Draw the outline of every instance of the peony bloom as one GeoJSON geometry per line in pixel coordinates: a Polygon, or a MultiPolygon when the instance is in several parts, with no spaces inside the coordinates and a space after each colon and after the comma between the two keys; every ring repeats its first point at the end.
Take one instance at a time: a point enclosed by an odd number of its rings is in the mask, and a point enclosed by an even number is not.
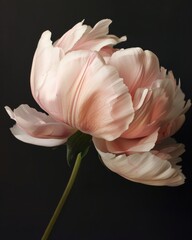
{"type": "Polygon", "coordinates": [[[184,145],[174,143],[170,138],[182,125],[185,119],[185,112],[190,108],[190,100],[186,103],[184,99],[184,95],[179,85],[177,86],[172,72],[168,72],[163,68],[159,69],[159,61],[155,54],[149,51],[144,51],[140,48],[129,48],[131,49],[121,50],[116,52],[109,58],[109,64],[115,66],[127,86],[132,97],[133,105],[135,113],[133,120],[126,131],[118,138],[112,141],[108,141],[104,139],[93,138],[94,143],[100,154],[103,161],[108,168],[122,176],[133,181],[155,185],[181,185],[184,181],[184,177],[180,169],[176,164],[179,160],[179,156],[184,152],[184,145]]]}
{"type": "Polygon", "coordinates": [[[139,48],[120,49],[113,48],[117,44],[126,40],[125,36],[121,38],[108,34],[108,27],[111,22],[108,18],[99,22],[92,28],[81,23],[77,24],[53,44],[51,40],[51,33],[45,30],[39,41],[33,60],[31,72],[31,89],[33,97],[45,113],[39,112],[27,105],[22,105],[13,111],[9,107],[5,107],[10,117],[17,122],[11,130],[14,135],[22,141],[33,144],[45,146],[56,146],[64,143],[78,131],[92,136],[94,144],[106,166],[113,171],[122,176],[133,181],[153,185],[181,185],[184,181],[184,177],[177,163],[184,150],[184,146],[175,142],[171,137],[182,125],[185,119],[185,114],[190,106],[190,102],[185,102],[184,95],[180,87],[176,82],[172,73],[160,68],[157,56],[149,51],[144,51],[139,48]]]}

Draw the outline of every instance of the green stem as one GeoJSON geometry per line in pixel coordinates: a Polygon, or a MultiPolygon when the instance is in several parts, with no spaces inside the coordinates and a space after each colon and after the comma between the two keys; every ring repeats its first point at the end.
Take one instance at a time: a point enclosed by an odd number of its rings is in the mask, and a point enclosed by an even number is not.
{"type": "Polygon", "coordinates": [[[47,240],[51,232],[58,217],[68,196],[73,185],[75,181],[80,165],[82,159],[81,154],[80,152],[77,156],[74,167],[67,185],[61,198],[57,206],[49,223],[41,239],[42,240],[47,240]]]}

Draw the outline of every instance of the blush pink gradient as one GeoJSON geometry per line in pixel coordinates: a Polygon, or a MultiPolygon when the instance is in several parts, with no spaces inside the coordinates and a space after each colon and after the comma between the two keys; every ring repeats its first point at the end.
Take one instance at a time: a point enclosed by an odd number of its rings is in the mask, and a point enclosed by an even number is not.
{"type": "Polygon", "coordinates": [[[7,105],[6,108],[7,112],[16,123],[11,129],[14,136],[22,141],[32,144],[50,147],[66,143],[67,139],[77,131],[92,135],[94,144],[104,163],[109,169],[127,179],[144,184],[176,186],[184,183],[185,178],[178,163],[181,155],[184,151],[184,146],[171,138],[181,127],[185,120],[185,114],[191,105],[190,100],[185,101],[185,96],[175,79],[173,73],[160,66],[158,58],[153,52],[138,47],[123,49],[114,48],[116,45],[126,40],[125,36],[120,38],[114,35],[109,34],[110,19],[102,19],[93,28],[80,22],[68,31],[56,42],[52,43],[50,31],[46,31],[42,34],[37,46],[32,63],[30,84],[33,97],[44,112],[39,112],[25,104],[12,111],[7,105]]]}

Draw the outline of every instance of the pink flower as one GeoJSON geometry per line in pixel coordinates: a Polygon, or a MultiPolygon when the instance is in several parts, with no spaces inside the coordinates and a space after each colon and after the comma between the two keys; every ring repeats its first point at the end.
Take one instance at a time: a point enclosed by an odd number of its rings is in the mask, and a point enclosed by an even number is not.
{"type": "Polygon", "coordinates": [[[94,137],[93,141],[101,156],[105,165],[113,171],[124,177],[133,181],[155,185],[178,185],[184,183],[184,177],[179,167],[175,164],[178,160],[179,155],[183,152],[183,146],[175,143],[169,142],[165,144],[161,141],[171,136],[183,125],[185,117],[185,112],[190,108],[190,100],[186,103],[184,99],[184,95],[180,88],[180,84],[178,87],[171,71],[167,74],[164,68],[159,69],[159,62],[155,54],[149,51],[144,51],[139,48],[131,48],[124,50],[116,51],[109,60],[109,64],[115,66],[128,88],[132,97],[133,105],[135,112],[134,118],[129,127],[120,137],[112,141],[96,138],[94,137]],[[156,149],[162,146],[160,152],[156,149]],[[182,151],[175,151],[178,147],[182,151]],[[166,152],[168,148],[170,151],[166,152]]]}
{"type": "Polygon", "coordinates": [[[56,146],[64,143],[77,131],[93,136],[93,142],[105,165],[114,172],[132,181],[153,185],[168,185],[173,186],[183,184],[184,176],[177,164],[180,160],[179,156],[184,152],[184,146],[175,142],[171,137],[184,123],[186,111],[190,108],[190,100],[186,104],[180,85],[177,85],[172,73],[159,66],[159,61],[156,55],[150,51],[144,51],[140,48],[118,49],[114,48],[115,44],[125,41],[125,37],[120,38],[108,34],[108,27],[111,22],[108,18],[97,23],[94,28],[78,23],[53,44],[50,39],[52,34],[48,31],[44,32],[39,41],[34,57],[31,72],[31,89],[33,97],[39,105],[47,114],[38,112],[27,105],[22,105],[13,111],[8,106],[6,109],[11,118],[17,122],[10,131],[20,140],[29,143],[45,146],[56,146]]]}

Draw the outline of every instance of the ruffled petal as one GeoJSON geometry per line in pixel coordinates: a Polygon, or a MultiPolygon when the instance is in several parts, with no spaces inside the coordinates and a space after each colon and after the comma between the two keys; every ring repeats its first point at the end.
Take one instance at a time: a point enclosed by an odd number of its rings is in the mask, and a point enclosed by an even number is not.
{"type": "Polygon", "coordinates": [[[140,48],[128,48],[128,49],[117,51],[112,55],[109,61],[109,63],[117,68],[120,75],[124,80],[125,84],[127,85],[132,96],[133,96],[137,88],[147,88],[151,85],[154,80],[156,80],[159,75],[160,70],[159,69],[159,63],[158,59],[155,54],[148,50],[144,51],[140,48]]]}
{"type": "Polygon", "coordinates": [[[65,139],[48,138],[40,138],[34,137],[28,134],[21,128],[16,124],[11,128],[10,129],[11,131],[14,136],[19,140],[26,143],[35,145],[40,146],[49,147],[53,147],[58,146],[63,144],[68,140],[64,138],[65,139]]]}
{"type": "Polygon", "coordinates": [[[172,136],[174,134],[180,129],[183,124],[185,120],[185,114],[189,109],[191,106],[191,100],[185,101],[185,95],[181,89],[180,84],[176,85],[176,81],[172,72],[170,71],[167,73],[166,69],[162,67],[160,76],[161,80],[155,82],[157,82],[158,83],[154,83],[154,85],[159,83],[160,81],[162,86],[166,89],[166,93],[169,99],[169,110],[168,110],[161,127],[159,133],[159,139],[160,139],[172,136]]]}
{"type": "Polygon", "coordinates": [[[140,153],[136,153],[128,156],[124,155],[117,155],[109,153],[106,153],[99,151],[99,153],[105,165],[112,171],[129,180],[149,185],[162,186],[176,186],[180,185],[184,183],[185,177],[182,173],[180,167],[176,164],[178,159],[175,159],[175,161],[165,160],[150,152],[140,153]]]}
{"type": "Polygon", "coordinates": [[[43,143],[45,143],[45,146],[51,146],[52,143],[54,145],[53,146],[62,144],[67,141],[67,138],[73,134],[76,130],[65,124],[54,120],[53,118],[49,116],[44,113],[36,111],[35,109],[31,108],[27,105],[23,104],[13,111],[10,108],[6,106],[5,108],[7,112],[12,119],[16,121],[16,125],[11,130],[14,135],[19,139],[26,142],[38,145],[43,145],[44,147],[43,143]]]}
{"type": "Polygon", "coordinates": [[[93,139],[94,144],[96,147],[98,149],[102,151],[109,152],[116,154],[132,154],[136,152],[144,152],[149,151],[154,147],[158,137],[158,130],[156,131],[150,135],[144,138],[139,139],[135,138],[135,139],[118,138],[113,141],[106,141],[102,139],[94,138],[93,139]]]}
{"type": "Polygon", "coordinates": [[[127,129],[129,124],[133,120],[134,111],[131,97],[126,86],[119,77],[118,73],[114,67],[105,64],[103,60],[96,52],[84,51],[75,51],[67,54],[61,61],[56,70],[54,68],[47,73],[46,79],[46,83],[41,86],[41,90],[39,91],[38,100],[45,111],[57,119],[66,123],[74,128],[76,128],[83,132],[90,134],[94,136],[104,138],[108,140],[113,140],[119,136],[127,129]]]}
{"type": "Polygon", "coordinates": [[[86,50],[99,51],[104,47],[109,46],[111,47],[121,42],[126,41],[126,36],[119,38],[117,36],[113,35],[109,35],[109,25],[110,25],[112,21],[109,19],[104,19],[100,21],[92,28],[90,26],[82,37],[76,44],[73,48],[72,50],[84,49],[86,50]]]}
{"type": "MultiPolygon", "coordinates": [[[[186,113],[190,107],[191,105],[191,100],[185,101],[185,95],[182,90],[180,84],[176,85],[176,81],[174,77],[172,72],[168,72],[168,74],[164,77],[166,78],[162,78],[157,81],[154,82],[153,87],[159,87],[159,86],[164,89],[165,89],[166,93],[169,98],[170,106],[170,110],[167,115],[166,118],[166,120],[173,120],[180,116],[181,115],[186,113]]],[[[165,74],[162,74],[162,71],[166,71],[166,69],[162,68],[161,67],[161,75],[163,75],[165,74]]]]}
{"type": "Polygon", "coordinates": [[[66,53],[70,51],[79,50],[85,50],[100,51],[100,49],[106,46],[112,46],[117,44],[126,40],[126,36],[119,38],[114,35],[110,35],[108,34],[109,30],[109,25],[113,22],[109,19],[104,19],[100,21],[99,21],[93,28],[87,25],[83,25],[83,21],[78,23],[72,28],[68,31],[57,41],[56,41],[54,45],[61,48],[66,53]]]}
{"type": "Polygon", "coordinates": [[[151,134],[161,127],[163,122],[169,111],[170,107],[170,102],[165,89],[160,86],[159,86],[152,89],[137,89],[134,97],[133,102],[135,109],[135,115],[134,119],[127,130],[123,133],[121,137],[132,139],[145,137],[151,134]]]}

